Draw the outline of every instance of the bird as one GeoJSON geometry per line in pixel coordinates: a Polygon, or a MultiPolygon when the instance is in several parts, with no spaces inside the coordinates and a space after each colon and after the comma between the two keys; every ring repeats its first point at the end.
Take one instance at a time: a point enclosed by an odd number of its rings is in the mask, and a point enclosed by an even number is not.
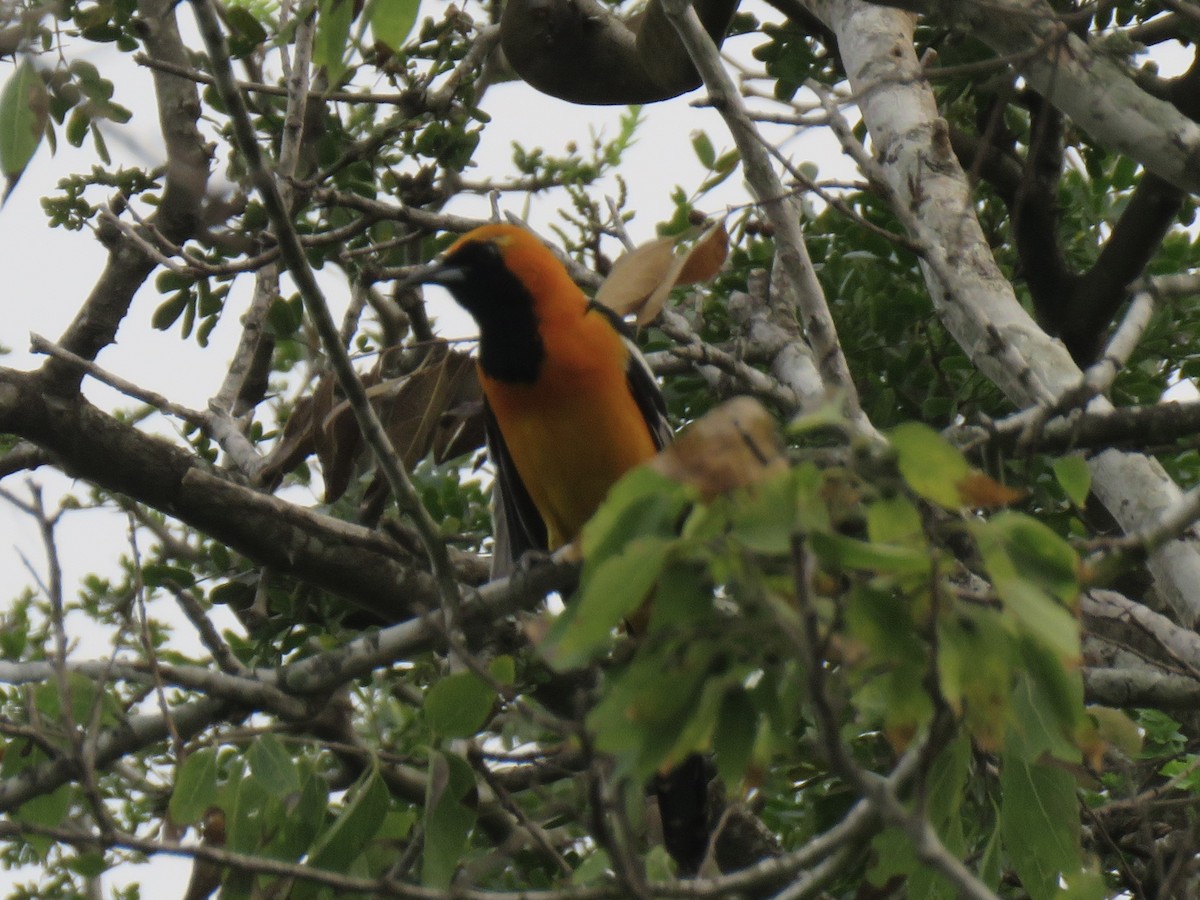
{"type": "MultiPolygon", "coordinates": [[[[492,513],[495,519],[494,576],[510,572],[526,553],[553,551],[574,540],[615,482],[629,470],[653,458],[673,437],[663,394],[620,317],[609,308],[588,299],[550,248],[531,232],[517,225],[501,223],[482,225],[460,236],[420,278],[421,282],[442,285],[479,326],[477,370],[484,397],[487,447],[496,472],[492,513]]],[[[709,844],[706,807],[707,761],[695,755],[654,779],[666,847],[684,875],[696,873],[709,844]]]]}

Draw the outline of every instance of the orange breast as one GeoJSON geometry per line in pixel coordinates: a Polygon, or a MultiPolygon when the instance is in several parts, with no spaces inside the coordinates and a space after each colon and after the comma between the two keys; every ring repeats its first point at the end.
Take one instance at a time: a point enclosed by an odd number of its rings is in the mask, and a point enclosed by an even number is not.
{"type": "Polygon", "coordinates": [[[540,376],[535,384],[513,384],[492,379],[481,373],[483,387],[515,466],[547,526],[550,549],[556,549],[575,537],[603,500],[612,484],[630,469],[655,455],[654,443],[640,411],[629,390],[626,372],[627,352],[620,337],[598,313],[591,313],[563,322],[542,322],[547,354],[540,376]]]}

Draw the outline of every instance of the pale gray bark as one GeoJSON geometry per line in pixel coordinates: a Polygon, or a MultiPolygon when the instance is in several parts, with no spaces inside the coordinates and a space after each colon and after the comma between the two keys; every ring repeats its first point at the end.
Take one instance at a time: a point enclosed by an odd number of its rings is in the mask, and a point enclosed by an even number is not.
{"type": "MultiPolygon", "coordinates": [[[[899,0],[885,4],[924,14],[962,28],[1004,57],[1034,88],[1099,143],[1128,156],[1184,191],[1200,191],[1200,127],[1170,104],[1143,91],[1118,61],[1071,33],[1046,0],[899,0]]],[[[806,5],[828,9],[841,3],[821,1],[806,5]]]]}
{"type": "MultiPolygon", "coordinates": [[[[973,361],[1019,407],[1049,403],[1080,385],[1082,374],[1060,342],[1049,337],[1024,310],[995,261],[974,212],[969,181],[949,146],[948,131],[913,48],[913,16],[902,11],[855,0],[807,0],[806,5],[837,34],[843,62],[872,141],[879,172],[892,192],[894,211],[923,249],[923,271],[938,315],[973,361]]],[[[1125,531],[1145,531],[1181,500],[1181,491],[1156,461],[1144,455],[1109,450],[1091,460],[1094,490],[1125,531]]],[[[1159,592],[1190,627],[1200,616],[1200,549],[1191,537],[1168,542],[1148,562],[1159,592]]],[[[1088,409],[1101,412],[1112,407],[1100,397],[1088,409]]]]}

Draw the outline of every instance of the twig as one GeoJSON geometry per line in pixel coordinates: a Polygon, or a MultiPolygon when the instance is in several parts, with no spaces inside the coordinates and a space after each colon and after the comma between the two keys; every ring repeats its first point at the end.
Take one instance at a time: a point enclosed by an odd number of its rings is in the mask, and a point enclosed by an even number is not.
{"type": "Polygon", "coordinates": [[[161,412],[171,415],[199,428],[205,428],[208,423],[205,414],[174,403],[158,393],[148,390],[107,371],[95,363],[79,356],[37,334],[30,334],[30,352],[50,356],[78,367],[84,373],[126,395],[142,402],[161,412]]]}
{"type": "Polygon", "coordinates": [[[995,432],[1017,431],[1019,435],[1016,443],[1019,451],[1033,446],[1045,425],[1053,418],[1076,408],[1084,408],[1094,398],[1107,392],[1135,349],[1150,322],[1155,306],[1154,299],[1148,291],[1142,291],[1135,296],[1125,317],[1111,339],[1102,357],[1082,373],[1078,382],[1073,388],[1063,391],[1051,401],[1040,403],[995,424],[995,432]]]}
{"type": "Polygon", "coordinates": [[[663,311],[659,324],[662,332],[678,343],[667,351],[672,355],[702,365],[711,365],[727,373],[738,381],[750,392],[768,400],[790,413],[800,407],[800,399],[792,390],[781,384],[771,376],[749,365],[744,361],[719,348],[704,342],[688,327],[685,319],[678,313],[668,309],[663,311]]]}
{"type": "Polygon", "coordinates": [[[252,470],[256,467],[259,456],[257,450],[243,434],[235,428],[226,428],[220,417],[187,408],[173,402],[163,396],[124,379],[36,334],[31,334],[31,351],[49,356],[77,367],[84,373],[126,395],[145,403],[158,411],[178,418],[202,430],[216,439],[228,456],[236,462],[243,471],[252,470]]]}
{"type": "Polygon", "coordinates": [[[878,434],[863,413],[848,365],[838,340],[836,328],[800,231],[801,212],[794,196],[786,190],[772,167],[762,140],[749,116],[741,96],[721,60],[718,50],[706,32],[693,6],[685,0],[665,0],[663,8],[702,77],[713,105],[722,115],[741,154],[746,177],[776,233],[776,263],[784,278],[786,289],[795,292],[795,300],[826,385],[831,391],[841,392],[850,418],[858,430],[869,436],[878,434]]]}
{"type": "Polygon", "coordinates": [[[239,660],[214,626],[199,600],[192,592],[168,584],[168,589],[176,599],[177,604],[196,630],[201,641],[212,656],[214,661],[226,673],[240,677],[248,677],[252,672],[239,660]]]}
{"type": "MultiPolygon", "coordinates": [[[[381,93],[342,91],[324,91],[309,94],[315,100],[333,102],[364,103],[408,107],[412,105],[413,98],[410,92],[381,93]]],[[[191,67],[151,58],[141,53],[133,55],[133,61],[141,66],[175,75],[197,83],[211,86],[215,84],[213,76],[191,67]]],[[[289,96],[289,87],[238,80],[234,83],[240,91],[282,97],[289,96]]]]}
{"type": "Polygon", "coordinates": [[[228,52],[212,0],[193,0],[197,21],[210,58],[215,84],[232,122],[236,142],[242,154],[253,184],[259,193],[280,246],[281,256],[291,273],[342,390],[376,462],[403,511],[411,518],[432,566],[439,591],[448,635],[455,633],[459,591],[449,557],[437,527],[403,468],[339,337],[338,330],[314,276],[273,177],[267,168],[243,99],[233,80],[228,52]]]}

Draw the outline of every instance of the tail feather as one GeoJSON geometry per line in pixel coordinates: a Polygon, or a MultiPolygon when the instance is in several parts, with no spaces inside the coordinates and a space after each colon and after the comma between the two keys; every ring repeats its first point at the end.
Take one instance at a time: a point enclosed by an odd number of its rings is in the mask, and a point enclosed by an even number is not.
{"type": "Polygon", "coordinates": [[[700,754],[693,754],[669,772],[655,777],[653,787],[658,801],[665,847],[678,866],[681,877],[691,877],[697,874],[707,852],[710,833],[708,802],[708,784],[711,776],[709,762],[700,754]]]}

